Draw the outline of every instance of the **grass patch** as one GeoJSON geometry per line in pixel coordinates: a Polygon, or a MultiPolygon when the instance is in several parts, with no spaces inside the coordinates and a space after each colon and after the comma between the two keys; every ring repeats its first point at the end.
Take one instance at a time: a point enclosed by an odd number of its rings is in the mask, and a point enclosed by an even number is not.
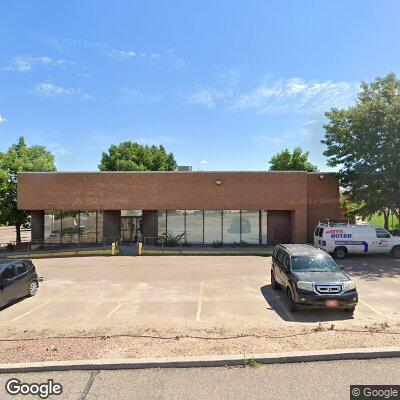
{"type": "MultiPolygon", "coordinates": [[[[384,219],[383,215],[379,216],[378,214],[374,214],[366,222],[377,227],[384,227],[384,219]]],[[[391,230],[400,228],[400,224],[396,216],[394,216],[390,215],[389,220],[389,229],[391,230]]]]}
{"type": "Polygon", "coordinates": [[[112,256],[111,250],[105,249],[103,250],[99,250],[77,251],[51,252],[35,253],[23,253],[12,255],[5,257],[8,259],[14,259],[27,258],[31,259],[40,258],[46,258],[69,257],[93,256],[106,255],[112,256]]]}

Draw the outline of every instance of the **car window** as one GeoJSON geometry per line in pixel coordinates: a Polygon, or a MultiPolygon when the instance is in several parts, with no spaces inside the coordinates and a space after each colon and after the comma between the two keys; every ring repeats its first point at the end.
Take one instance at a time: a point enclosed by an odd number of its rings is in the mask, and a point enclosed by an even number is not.
{"type": "Polygon", "coordinates": [[[15,271],[14,266],[8,266],[4,271],[2,275],[2,279],[10,279],[14,278],[15,274],[15,271]]]}
{"type": "Polygon", "coordinates": [[[292,271],[303,272],[321,272],[338,271],[339,268],[335,261],[328,255],[312,255],[308,256],[292,256],[292,271]]]}
{"type": "Polygon", "coordinates": [[[375,231],[376,229],[376,234],[377,238],[390,238],[391,236],[389,232],[382,228],[376,228],[375,231]]]}
{"type": "Polygon", "coordinates": [[[275,248],[273,252],[273,256],[272,256],[274,260],[276,260],[278,251],[280,249],[276,248],[275,248]]]}
{"type": "Polygon", "coordinates": [[[285,253],[280,249],[278,250],[277,259],[278,263],[281,265],[283,264],[283,260],[285,253]]]}
{"type": "Polygon", "coordinates": [[[285,254],[283,261],[283,264],[285,268],[289,269],[290,267],[290,256],[289,258],[288,254],[285,254]]]}
{"type": "Polygon", "coordinates": [[[318,226],[315,230],[315,231],[314,235],[317,236],[319,235],[319,229],[318,226]]]}
{"type": "Polygon", "coordinates": [[[26,272],[27,270],[27,269],[26,265],[22,262],[19,262],[15,264],[16,272],[16,276],[20,275],[26,272]]]}
{"type": "Polygon", "coordinates": [[[319,233],[318,237],[319,235],[319,237],[323,237],[324,228],[320,228],[319,233]]]}

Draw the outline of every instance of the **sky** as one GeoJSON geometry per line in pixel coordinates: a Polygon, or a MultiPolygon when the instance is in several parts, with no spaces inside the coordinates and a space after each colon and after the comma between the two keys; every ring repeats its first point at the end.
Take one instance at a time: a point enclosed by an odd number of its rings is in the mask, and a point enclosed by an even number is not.
{"type": "Polygon", "coordinates": [[[192,165],[194,170],[268,170],[268,159],[283,149],[299,146],[310,152],[310,160],[325,172],[330,170],[323,155],[324,113],[332,107],[346,107],[354,104],[360,83],[391,72],[398,73],[400,65],[400,2],[383,0],[287,1],[225,0],[211,1],[74,1],[14,1],[4,0],[1,8],[0,41],[0,151],[4,151],[21,136],[25,136],[29,145],[43,144],[55,154],[57,169],[61,171],[96,171],[103,151],[111,145],[130,140],[143,144],[163,145],[174,154],[179,165],[192,165]]]}

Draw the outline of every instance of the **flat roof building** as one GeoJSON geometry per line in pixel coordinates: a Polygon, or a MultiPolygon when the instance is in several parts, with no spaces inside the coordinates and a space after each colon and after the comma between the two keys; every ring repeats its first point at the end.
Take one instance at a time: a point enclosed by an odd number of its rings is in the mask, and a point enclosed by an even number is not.
{"type": "Polygon", "coordinates": [[[250,244],[303,243],[312,242],[313,232],[319,220],[339,218],[339,181],[333,174],[300,172],[80,172],[18,173],[18,209],[31,211],[32,239],[51,243],[103,241],[107,238],[120,238],[124,241],[134,241],[139,237],[155,238],[165,233],[175,236],[183,233],[184,241],[193,244],[230,244],[244,242],[250,244]]]}

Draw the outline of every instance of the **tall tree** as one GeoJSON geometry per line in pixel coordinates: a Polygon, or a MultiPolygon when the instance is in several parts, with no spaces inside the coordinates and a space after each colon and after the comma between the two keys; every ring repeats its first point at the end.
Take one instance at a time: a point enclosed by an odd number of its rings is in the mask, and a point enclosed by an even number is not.
{"type": "Polygon", "coordinates": [[[400,215],[400,159],[399,155],[400,143],[400,82],[393,73],[389,73],[386,77],[377,77],[373,83],[362,83],[355,105],[346,109],[333,109],[325,114],[329,121],[324,127],[326,132],[323,142],[327,147],[324,155],[328,157],[328,164],[333,167],[340,166],[339,176],[346,195],[350,201],[361,205],[360,211],[361,215],[371,215],[376,212],[385,215],[385,224],[388,225],[388,215],[391,210],[399,219],[400,215]]]}
{"type": "Polygon", "coordinates": [[[177,168],[177,164],[172,153],[168,154],[163,146],[145,146],[131,141],[127,141],[116,145],[111,145],[108,152],[103,152],[99,167],[100,171],[172,171],[177,168]]]}
{"type": "Polygon", "coordinates": [[[301,147],[297,147],[291,152],[287,149],[286,149],[274,155],[269,162],[270,166],[269,171],[301,171],[314,172],[318,171],[317,166],[312,164],[309,160],[309,152],[307,151],[303,152],[301,147]]]}
{"type": "Polygon", "coordinates": [[[0,223],[10,225],[16,226],[16,241],[21,242],[21,225],[27,222],[28,218],[28,211],[17,210],[17,172],[44,172],[56,170],[54,155],[43,146],[27,146],[26,142],[24,137],[20,137],[17,143],[12,145],[6,152],[0,153],[0,223]]]}

